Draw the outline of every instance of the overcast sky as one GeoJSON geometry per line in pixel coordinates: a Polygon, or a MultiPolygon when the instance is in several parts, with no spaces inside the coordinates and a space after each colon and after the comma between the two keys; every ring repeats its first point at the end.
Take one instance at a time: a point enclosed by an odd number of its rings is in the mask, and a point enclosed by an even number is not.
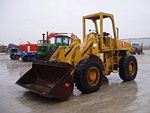
{"type": "Polygon", "coordinates": [[[108,12],[114,14],[116,25],[120,30],[120,38],[146,37],[150,36],[150,0],[0,0],[0,44],[16,43],[17,44],[22,43],[26,43],[26,41],[31,41],[29,42],[35,43],[41,38],[41,34],[47,31],[52,32],[66,32],[70,33],[73,32],[82,39],[82,16],[93,13],[100,12],[108,12]]]}

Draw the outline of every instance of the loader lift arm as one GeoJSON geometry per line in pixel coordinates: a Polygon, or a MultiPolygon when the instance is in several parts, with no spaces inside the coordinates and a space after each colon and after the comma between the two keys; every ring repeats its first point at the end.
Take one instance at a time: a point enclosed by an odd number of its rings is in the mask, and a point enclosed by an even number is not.
{"type": "Polygon", "coordinates": [[[53,61],[55,59],[60,62],[66,62],[73,66],[74,67],[78,64],[80,60],[85,59],[90,57],[90,55],[94,54],[95,56],[100,57],[98,51],[98,45],[96,35],[95,33],[91,33],[87,36],[89,37],[87,42],[85,44],[81,45],[81,43],[79,39],[75,39],[69,46],[69,47],[65,49],[63,46],[62,48],[62,46],[57,49],[55,53],[51,56],[50,61],[53,61]]]}

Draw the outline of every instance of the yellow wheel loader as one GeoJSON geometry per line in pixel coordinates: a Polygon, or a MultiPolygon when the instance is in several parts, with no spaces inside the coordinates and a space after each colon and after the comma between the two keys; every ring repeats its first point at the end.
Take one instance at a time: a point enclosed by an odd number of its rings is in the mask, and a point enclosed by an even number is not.
{"type": "Polygon", "coordinates": [[[101,86],[104,78],[114,71],[119,71],[120,78],[124,81],[130,81],[134,80],[137,74],[137,61],[135,57],[131,55],[132,48],[130,43],[124,42],[119,40],[118,33],[116,29],[113,15],[111,14],[101,12],[94,14],[83,16],[83,44],[73,33],[70,39],[72,39],[71,43],[67,48],[60,46],[51,57],[48,61],[38,61],[34,62],[31,69],[25,74],[15,83],[45,97],[55,98],[58,99],[65,100],[72,94],[74,83],[80,91],[85,94],[93,93],[98,90],[101,86]],[[111,20],[112,26],[113,37],[108,33],[104,32],[103,27],[103,20],[107,18],[111,20]],[[89,33],[87,33],[87,21],[89,21],[93,24],[95,29],[89,33]]]}

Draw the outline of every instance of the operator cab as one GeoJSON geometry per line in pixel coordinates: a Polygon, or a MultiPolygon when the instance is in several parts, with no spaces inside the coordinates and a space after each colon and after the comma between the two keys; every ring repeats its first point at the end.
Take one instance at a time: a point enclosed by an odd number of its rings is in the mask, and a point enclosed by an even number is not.
{"type": "Polygon", "coordinates": [[[118,37],[118,32],[116,32],[116,29],[114,19],[112,14],[110,14],[101,12],[99,13],[93,14],[85,16],[83,16],[83,43],[86,39],[87,37],[87,33],[89,37],[91,33],[92,34],[96,37],[98,37],[99,41],[98,44],[99,50],[104,50],[108,49],[117,48],[117,40],[119,36],[118,37]],[[88,30],[91,29],[93,30],[90,30],[90,33],[88,33],[88,30]],[[114,46],[111,45],[115,44],[114,45],[114,46]]]}

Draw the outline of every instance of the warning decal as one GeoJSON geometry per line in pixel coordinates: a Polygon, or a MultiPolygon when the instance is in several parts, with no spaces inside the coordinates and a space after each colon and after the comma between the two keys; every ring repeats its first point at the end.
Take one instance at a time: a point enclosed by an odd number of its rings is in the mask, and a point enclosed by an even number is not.
{"type": "Polygon", "coordinates": [[[122,42],[122,47],[125,48],[126,46],[126,44],[123,40],[122,42]]]}

